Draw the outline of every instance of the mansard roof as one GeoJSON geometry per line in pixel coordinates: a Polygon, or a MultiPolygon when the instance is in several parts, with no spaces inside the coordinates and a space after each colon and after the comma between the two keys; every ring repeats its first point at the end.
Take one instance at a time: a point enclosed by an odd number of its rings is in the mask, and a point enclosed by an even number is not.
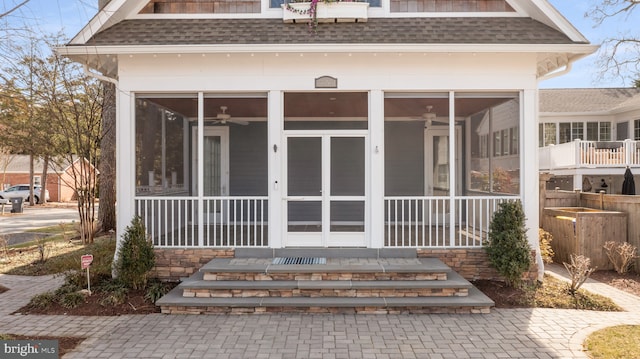
{"type": "Polygon", "coordinates": [[[365,23],[342,23],[320,24],[316,33],[309,33],[307,24],[288,24],[279,19],[144,19],[124,20],[107,29],[96,34],[83,45],[92,46],[216,45],[287,44],[547,44],[586,44],[573,41],[564,33],[533,19],[524,17],[422,17],[418,18],[371,18],[365,23]]]}

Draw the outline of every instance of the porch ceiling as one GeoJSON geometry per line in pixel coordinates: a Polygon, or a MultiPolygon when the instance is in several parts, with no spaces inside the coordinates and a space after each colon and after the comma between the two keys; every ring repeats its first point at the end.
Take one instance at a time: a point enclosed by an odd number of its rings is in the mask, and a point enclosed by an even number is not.
{"type": "MultiPolygon", "coordinates": [[[[285,116],[294,118],[309,117],[337,118],[342,117],[367,117],[368,100],[366,92],[316,92],[312,93],[286,93],[284,102],[285,110],[285,116]]],[[[432,112],[441,117],[449,115],[449,100],[445,97],[431,97],[424,93],[421,97],[391,98],[385,99],[385,117],[396,118],[413,118],[421,116],[426,110],[429,105],[432,112]]],[[[260,97],[243,98],[235,97],[205,97],[205,117],[215,117],[220,111],[220,106],[227,106],[227,111],[232,117],[239,118],[265,120],[267,116],[267,99],[260,97]]],[[[197,118],[197,99],[194,94],[194,98],[186,98],[182,97],[170,98],[161,97],[157,98],[151,97],[146,98],[163,107],[189,118],[197,118]]],[[[456,116],[466,117],[490,107],[505,101],[505,97],[487,98],[456,98],[456,116]]]]}

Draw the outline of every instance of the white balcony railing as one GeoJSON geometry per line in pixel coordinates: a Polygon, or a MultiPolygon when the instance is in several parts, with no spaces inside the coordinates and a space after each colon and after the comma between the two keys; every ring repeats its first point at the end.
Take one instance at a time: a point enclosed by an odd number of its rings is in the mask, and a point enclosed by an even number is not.
{"type": "Polygon", "coordinates": [[[520,197],[508,196],[456,196],[453,201],[448,197],[385,197],[385,247],[447,248],[474,248],[481,247],[488,238],[489,228],[493,213],[497,210],[499,203],[516,200],[520,197]]]}
{"type": "Polygon", "coordinates": [[[590,141],[576,140],[571,142],[543,147],[539,148],[539,170],[567,169],[588,168],[622,168],[627,166],[631,166],[635,167],[640,166],[640,141],[627,140],[621,141],[590,141]]]}
{"type": "Polygon", "coordinates": [[[205,197],[202,201],[202,208],[198,198],[192,197],[135,197],[136,214],[142,218],[148,233],[156,247],[264,247],[268,246],[267,233],[267,197],[205,197]]]}

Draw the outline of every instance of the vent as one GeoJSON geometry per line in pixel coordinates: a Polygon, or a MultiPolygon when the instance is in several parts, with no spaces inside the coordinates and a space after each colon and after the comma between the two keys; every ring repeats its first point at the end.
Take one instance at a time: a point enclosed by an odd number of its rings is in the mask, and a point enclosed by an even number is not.
{"type": "Polygon", "coordinates": [[[272,264],[277,265],[307,265],[322,264],[326,264],[326,258],[320,257],[277,257],[273,259],[272,264]]]}

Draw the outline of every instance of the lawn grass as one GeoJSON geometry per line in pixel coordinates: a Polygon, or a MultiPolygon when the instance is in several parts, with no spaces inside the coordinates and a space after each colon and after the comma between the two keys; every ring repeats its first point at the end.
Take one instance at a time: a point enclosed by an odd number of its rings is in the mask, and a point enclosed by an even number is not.
{"type": "Polygon", "coordinates": [[[100,266],[110,266],[115,248],[115,235],[96,237],[94,244],[72,244],[62,239],[51,240],[47,245],[54,247],[59,245],[59,253],[51,253],[50,257],[44,262],[32,261],[27,261],[17,262],[21,264],[5,268],[2,272],[7,274],[32,276],[63,273],[71,270],[80,269],[81,265],[80,260],[81,256],[85,254],[92,254],[94,257],[93,267],[100,266]]]}
{"type": "Polygon", "coordinates": [[[619,326],[615,326],[602,329],[591,334],[585,341],[584,346],[587,351],[588,357],[596,359],[612,359],[635,358],[640,358],[640,331],[640,326],[624,325],[619,326]]]}

